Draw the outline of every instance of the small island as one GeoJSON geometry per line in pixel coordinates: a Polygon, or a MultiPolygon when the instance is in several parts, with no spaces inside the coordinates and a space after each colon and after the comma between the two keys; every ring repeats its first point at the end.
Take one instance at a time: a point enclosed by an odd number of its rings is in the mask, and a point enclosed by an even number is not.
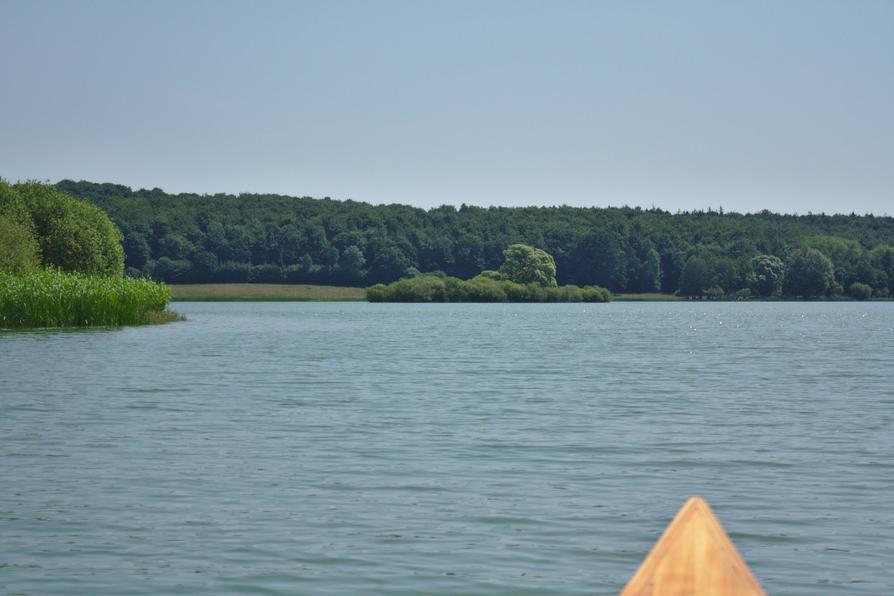
{"type": "Polygon", "coordinates": [[[167,322],[183,318],[165,309],[172,296],[170,290],[165,284],[140,277],[125,277],[121,232],[102,210],[86,202],[69,197],[53,186],[36,182],[25,182],[12,185],[0,179],[0,329],[16,329],[134,325],[167,322]]]}
{"type": "Polygon", "coordinates": [[[465,280],[447,276],[442,272],[422,274],[388,284],[377,284],[367,289],[367,299],[371,302],[609,302],[612,294],[604,288],[596,286],[579,287],[572,284],[558,286],[556,279],[556,265],[552,256],[543,250],[523,244],[513,244],[503,251],[504,261],[499,271],[486,270],[471,279],[465,280]]]}

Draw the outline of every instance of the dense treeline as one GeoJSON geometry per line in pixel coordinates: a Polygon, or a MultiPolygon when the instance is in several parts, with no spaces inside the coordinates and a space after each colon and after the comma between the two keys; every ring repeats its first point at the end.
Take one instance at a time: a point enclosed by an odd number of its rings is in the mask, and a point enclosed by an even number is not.
{"type": "Polygon", "coordinates": [[[356,285],[387,283],[424,272],[438,272],[464,280],[499,266],[505,246],[518,242],[542,248],[555,257],[558,284],[597,285],[615,292],[675,292],[695,296],[788,294],[798,296],[850,294],[861,298],[867,288],[874,296],[890,296],[894,288],[894,218],[850,215],[782,215],[765,212],[747,215],[714,211],[673,214],[659,209],[544,207],[517,208],[441,207],[429,210],[399,205],[375,206],[356,202],[268,195],[169,195],[158,189],[133,191],[121,185],[63,181],[57,187],[100,206],[122,230],[128,271],[171,282],[284,282],[356,285]],[[824,258],[832,264],[832,275],[826,277],[824,258]]]}

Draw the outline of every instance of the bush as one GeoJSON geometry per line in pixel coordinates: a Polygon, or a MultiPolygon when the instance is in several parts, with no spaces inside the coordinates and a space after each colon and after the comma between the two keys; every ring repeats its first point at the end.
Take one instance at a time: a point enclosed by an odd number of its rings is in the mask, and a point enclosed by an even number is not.
{"type": "Polygon", "coordinates": [[[366,297],[369,302],[386,302],[386,284],[376,284],[366,289],[366,297]]]}
{"type": "Polygon", "coordinates": [[[0,212],[0,271],[15,273],[23,273],[37,269],[40,265],[39,246],[29,226],[11,215],[0,212]]]}
{"type": "Polygon", "coordinates": [[[481,275],[466,281],[451,277],[443,277],[432,275],[423,275],[409,279],[403,279],[387,285],[379,284],[367,288],[367,300],[371,302],[583,302],[608,302],[611,298],[610,293],[603,288],[595,286],[580,288],[574,285],[558,287],[549,287],[534,283],[524,285],[507,280],[496,280],[489,276],[481,275]]]}
{"type": "Polygon", "coordinates": [[[23,273],[37,269],[40,265],[40,249],[34,231],[33,222],[21,198],[12,186],[0,179],[0,271],[15,273],[23,273]]]}
{"type": "Polygon", "coordinates": [[[872,296],[872,289],[869,285],[858,282],[856,282],[850,285],[849,292],[850,296],[857,300],[869,300],[872,296]]]}
{"type": "Polygon", "coordinates": [[[607,289],[597,286],[585,286],[582,290],[584,302],[592,302],[594,303],[611,302],[611,294],[607,289]]]}
{"type": "Polygon", "coordinates": [[[442,278],[427,276],[419,276],[414,278],[397,281],[387,287],[388,301],[397,302],[446,302],[446,287],[442,278]]]}
{"type": "Polygon", "coordinates": [[[705,290],[704,294],[708,300],[722,300],[724,296],[724,290],[718,286],[713,286],[705,290]]]}
{"type": "Polygon", "coordinates": [[[553,287],[546,288],[546,302],[581,302],[583,299],[583,294],[580,288],[575,285],[565,285],[567,286],[553,287]]]}
{"type": "Polygon", "coordinates": [[[122,276],[124,269],[124,256],[121,233],[102,210],[86,202],[69,197],[53,186],[34,182],[17,183],[13,188],[21,198],[34,224],[34,228],[40,248],[43,265],[54,267],[67,271],[109,276],[122,276]]]}
{"type": "Polygon", "coordinates": [[[533,301],[529,287],[525,285],[506,280],[502,284],[508,302],[529,302],[533,301]]]}
{"type": "Polygon", "coordinates": [[[19,275],[0,273],[0,328],[27,328],[131,325],[153,322],[164,315],[167,303],[172,299],[170,289],[165,285],[142,278],[93,276],[50,269],[19,275]]]}
{"type": "Polygon", "coordinates": [[[484,277],[479,276],[465,281],[461,287],[460,301],[467,302],[506,302],[508,299],[507,295],[500,282],[484,277]]]}

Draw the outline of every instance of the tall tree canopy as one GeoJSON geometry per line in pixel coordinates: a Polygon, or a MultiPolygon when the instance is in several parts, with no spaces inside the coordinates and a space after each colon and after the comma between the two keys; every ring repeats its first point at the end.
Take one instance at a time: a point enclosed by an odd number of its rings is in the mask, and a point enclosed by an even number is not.
{"type": "Polygon", "coordinates": [[[751,278],[752,284],[752,288],[757,295],[766,297],[778,295],[782,288],[782,283],[784,278],[785,268],[784,263],[777,257],[770,255],[758,255],[751,260],[752,274],[751,278]]]}
{"type": "Polygon", "coordinates": [[[53,186],[36,182],[25,182],[14,185],[14,189],[20,197],[31,218],[44,265],[57,267],[65,271],[72,271],[109,276],[122,275],[124,268],[124,253],[121,243],[122,235],[103,210],[88,202],[70,197],[53,186]]]}
{"type": "Polygon", "coordinates": [[[486,270],[500,269],[505,247],[518,243],[540,248],[554,257],[557,284],[600,285],[616,292],[679,291],[686,263],[695,256],[702,260],[704,277],[698,290],[731,293],[754,286],[754,258],[766,254],[784,262],[802,246],[812,246],[832,259],[836,281],[830,288],[848,290],[855,281],[871,286],[874,296],[891,295],[894,280],[886,250],[894,244],[894,217],[813,214],[800,216],[764,212],[748,215],[728,212],[706,211],[673,214],[659,209],[543,207],[520,208],[448,206],[427,210],[401,205],[371,205],[357,202],[274,195],[169,195],[159,189],[135,190],[119,185],[64,181],[56,186],[70,194],[90,200],[104,210],[123,232],[128,271],[168,281],[195,282],[259,281],[365,285],[389,282],[421,272],[439,272],[467,280],[486,270]]]}
{"type": "Polygon", "coordinates": [[[66,271],[108,276],[121,276],[124,266],[124,251],[121,244],[122,235],[103,210],[86,201],[70,197],[52,185],[35,182],[25,182],[12,185],[0,179],[0,271],[20,274],[35,270],[42,266],[56,268],[66,271]]]}
{"type": "Polygon", "coordinates": [[[834,268],[830,259],[817,249],[807,247],[798,250],[793,253],[787,264],[784,286],[787,294],[792,296],[813,297],[824,295],[830,287],[834,280],[834,268]]]}
{"type": "Polygon", "coordinates": [[[34,232],[34,226],[30,215],[23,201],[13,186],[0,178],[0,271],[16,273],[23,273],[36,269],[40,266],[40,248],[34,232]]]}
{"type": "Polygon", "coordinates": [[[543,250],[522,244],[513,244],[503,251],[504,261],[500,271],[507,279],[516,283],[523,284],[533,283],[543,286],[557,287],[556,266],[553,257],[543,250]]]}

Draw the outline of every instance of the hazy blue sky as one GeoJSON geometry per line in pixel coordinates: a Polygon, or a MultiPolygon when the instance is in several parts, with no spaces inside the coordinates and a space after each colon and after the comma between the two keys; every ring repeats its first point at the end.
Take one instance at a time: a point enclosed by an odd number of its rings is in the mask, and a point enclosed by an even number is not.
{"type": "Polygon", "coordinates": [[[22,1],[0,0],[0,175],[8,179],[85,179],[192,192],[273,192],[432,206],[447,203],[498,204],[653,205],[672,210],[723,206],[727,210],[754,210],[894,213],[894,1],[587,2],[358,2],[22,1]]]}

